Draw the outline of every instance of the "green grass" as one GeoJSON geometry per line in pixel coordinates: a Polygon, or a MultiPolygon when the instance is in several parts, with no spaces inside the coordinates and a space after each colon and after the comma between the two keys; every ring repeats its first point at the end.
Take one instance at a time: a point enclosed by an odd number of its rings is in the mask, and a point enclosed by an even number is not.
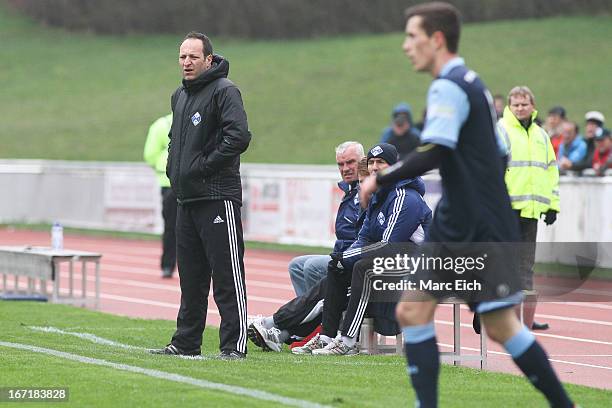
{"type": "MultiPolygon", "coordinates": [[[[38,303],[0,301],[0,341],[32,345],[123,364],[174,373],[199,379],[261,390],[288,397],[340,407],[407,406],[414,397],[407,381],[403,358],[395,356],[367,356],[316,358],[294,356],[289,353],[263,353],[253,346],[246,361],[227,362],[210,359],[196,361],[160,356],[93,343],[77,337],[33,331],[28,326],[49,326],[72,332],[88,333],[117,342],[142,347],[154,347],[166,344],[173,331],[173,321],[130,319],[67,306],[38,303]]],[[[61,406],[105,407],[110,406],[246,406],[250,407],[275,406],[270,403],[145,376],[0,346],[0,387],[69,387],[70,401],[61,406]]],[[[443,365],[440,380],[440,406],[451,407],[479,406],[484,407],[517,406],[546,407],[546,401],[521,377],[443,365]]],[[[611,406],[612,392],[568,384],[569,393],[584,406],[611,406]]],[[[217,355],[218,331],[209,327],[205,333],[203,351],[205,358],[217,355]]]]}
{"type": "MultiPolygon", "coordinates": [[[[0,82],[4,85],[0,95],[2,158],[37,158],[83,160],[140,161],[146,131],[151,121],[169,111],[169,96],[179,83],[176,49],[181,36],[97,36],[86,33],[70,33],[37,25],[7,9],[0,0],[0,82]]],[[[297,41],[236,41],[213,37],[216,50],[231,61],[230,77],[241,87],[254,139],[243,160],[252,162],[328,164],[333,158],[332,148],[345,139],[356,139],[367,145],[374,143],[387,123],[392,106],[402,100],[410,101],[418,118],[423,108],[430,77],[413,72],[401,49],[403,37],[398,26],[398,34],[355,36],[297,41]]],[[[571,118],[582,124],[585,111],[597,109],[612,118],[608,95],[612,86],[611,17],[575,17],[465,25],[460,51],[472,68],[479,72],[494,93],[506,93],[515,84],[528,84],[532,89],[543,112],[554,104],[564,104],[571,118]]]]}

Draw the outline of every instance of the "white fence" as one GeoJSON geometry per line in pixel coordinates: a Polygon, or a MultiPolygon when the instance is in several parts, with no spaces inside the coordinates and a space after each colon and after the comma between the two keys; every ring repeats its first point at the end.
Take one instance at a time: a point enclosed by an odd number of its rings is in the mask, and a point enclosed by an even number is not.
{"type": "MultiPolygon", "coordinates": [[[[127,231],[160,232],[162,228],[160,195],[154,172],[142,163],[76,162],[38,160],[0,160],[0,189],[2,196],[0,203],[0,222],[49,223],[56,220],[67,226],[127,231]]],[[[336,185],[339,178],[336,166],[243,164],[243,222],[246,239],[273,242],[329,246],[333,245],[335,213],[342,194],[336,185]]],[[[550,227],[540,226],[538,241],[553,242],[612,242],[612,177],[598,178],[562,177],[560,188],[562,212],[556,224],[550,227]]],[[[426,201],[433,209],[440,196],[439,176],[431,175],[425,178],[427,187],[426,201]]],[[[538,254],[538,260],[550,260],[546,254],[538,254]]]]}

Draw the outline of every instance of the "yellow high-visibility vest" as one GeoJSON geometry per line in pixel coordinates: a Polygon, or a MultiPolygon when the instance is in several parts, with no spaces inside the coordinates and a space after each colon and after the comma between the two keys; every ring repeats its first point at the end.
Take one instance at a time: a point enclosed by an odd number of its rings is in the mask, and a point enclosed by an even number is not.
{"type": "Polygon", "coordinates": [[[150,126],[144,148],[143,156],[145,161],[155,170],[160,187],[170,187],[170,182],[166,174],[166,167],[168,155],[168,149],[169,139],[168,135],[172,125],[172,113],[158,119],[150,126]]]}
{"type": "Polygon", "coordinates": [[[559,193],[559,174],[557,166],[555,153],[547,133],[533,121],[538,114],[535,110],[532,115],[532,122],[528,129],[524,128],[507,106],[502,117],[498,122],[497,130],[509,148],[510,154],[508,166],[505,176],[505,180],[513,209],[520,210],[520,217],[538,219],[542,213],[546,212],[550,209],[560,212],[559,193]]]}

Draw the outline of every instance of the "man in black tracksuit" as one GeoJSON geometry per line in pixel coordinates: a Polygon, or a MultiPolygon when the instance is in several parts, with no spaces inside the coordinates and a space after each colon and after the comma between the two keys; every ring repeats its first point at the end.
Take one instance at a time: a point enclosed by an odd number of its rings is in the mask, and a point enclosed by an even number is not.
{"type": "Polygon", "coordinates": [[[237,359],[246,357],[247,324],[246,295],[243,258],[244,250],[240,208],[241,204],[240,154],[246,150],[251,138],[240,92],[228,78],[229,62],[222,57],[212,53],[212,45],[207,36],[193,31],[187,35],[180,47],[179,63],[182,69],[183,78],[182,85],[172,95],[173,120],[170,139],[167,173],[178,202],[176,231],[177,239],[177,257],[181,291],[181,303],[177,319],[177,329],[170,344],[163,349],[153,351],[160,354],[199,355],[206,318],[208,293],[212,276],[214,298],[221,316],[220,335],[220,358],[237,359]]]}

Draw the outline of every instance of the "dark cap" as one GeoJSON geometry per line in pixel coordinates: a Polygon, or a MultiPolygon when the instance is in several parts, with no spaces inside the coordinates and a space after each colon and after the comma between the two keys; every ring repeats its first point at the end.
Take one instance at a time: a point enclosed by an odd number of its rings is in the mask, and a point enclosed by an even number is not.
{"type": "Polygon", "coordinates": [[[379,143],[371,148],[368,152],[367,157],[368,161],[372,158],[382,158],[387,164],[392,165],[396,163],[398,159],[398,153],[396,147],[390,144],[386,143],[379,143]]]}
{"type": "Polygon", "coordinates": [[[566,119],[566,110],[561,106],[555,106],[548,111],[548,115],[557,115],[564,119],[565,117],[566,119]]]}

